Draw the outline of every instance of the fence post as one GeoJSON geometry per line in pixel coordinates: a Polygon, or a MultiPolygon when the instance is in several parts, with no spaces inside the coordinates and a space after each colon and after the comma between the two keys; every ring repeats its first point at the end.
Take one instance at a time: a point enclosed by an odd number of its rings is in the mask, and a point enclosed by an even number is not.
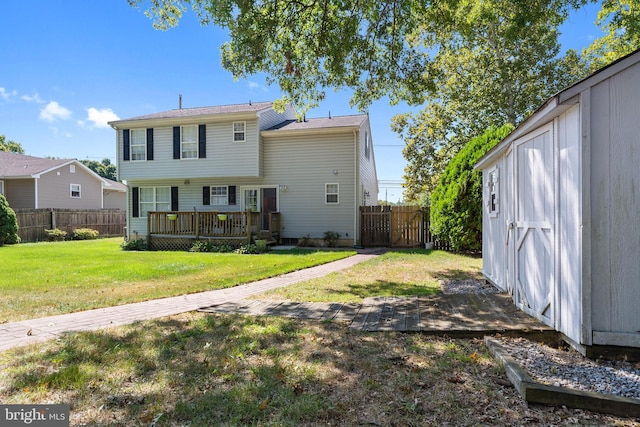
{"type": "Polygon", "coordinates": [[[51,229],[55,229],[57,228],[56,213],[55,209],[51,208],[51,229]]]}

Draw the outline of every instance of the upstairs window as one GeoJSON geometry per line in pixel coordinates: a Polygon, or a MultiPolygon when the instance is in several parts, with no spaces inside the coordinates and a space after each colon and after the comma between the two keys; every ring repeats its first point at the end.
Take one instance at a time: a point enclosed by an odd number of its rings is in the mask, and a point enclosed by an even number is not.
{"type": "Polygon", "coordinates": [[[70,197],[73,198],[81,198],[81,185],[79,184],[70,184],[70,197]]]}
{"type": "Polygon", "coordinates": [[[228,205],[228,186],[211,186],[211,192],[210,205],[228,205]]]}
{"type": "Polygon", "coordinates": [[[236,142],[245,142],[246,140],[246,131],[245,133],[246,126],[246,122],[234,122],[233,125],[233,141],[236,142]]]}
{"type": "Polygon", "coordinates": [[[329,183],[325,184],[325,203],[328,204],[338,204],[339,202],[339,184],[337,183],[329,183]]]}
{"type": "Polygon", "coordinates": [[[130,129],[131,143],[130,147],[131,153],[131,161],[142,161],[146,160],[146,129],[130,129]]]}
{"type": "Polygon", "coordinates": [[[191,126],[181,126],[181,159],[193,159],[198,158],[198,125],[193,125],[191,126]]]}
{"type": "Polygon", "coordinates": [[[368,159],[370,159],[370,139],[367,131],[365,131],[365,142],[364,140],[365,146],[365,157],[368,159]]]}

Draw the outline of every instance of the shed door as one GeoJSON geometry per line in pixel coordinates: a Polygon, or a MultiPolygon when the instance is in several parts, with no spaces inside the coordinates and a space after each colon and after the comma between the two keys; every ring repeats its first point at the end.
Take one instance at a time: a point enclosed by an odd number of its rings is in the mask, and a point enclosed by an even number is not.
{"type": "Polygon", "coordinates": [[[548,126],[523,138],[516,143],[515,162],[516,169],[515,184],[515,222],[513,230],[514,234],[515,266],[515,301],[520,308],[551,326],[555,325],[554,235],[553,237],[554,201],[554,172],[552,126],[548,126]]]}

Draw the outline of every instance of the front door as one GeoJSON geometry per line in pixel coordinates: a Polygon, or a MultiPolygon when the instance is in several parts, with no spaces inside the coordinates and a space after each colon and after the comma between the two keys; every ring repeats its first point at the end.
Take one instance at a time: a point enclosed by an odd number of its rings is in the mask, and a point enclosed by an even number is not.
{"type": "Polygon", "coordinates": [[[248,188],[243,188],[243,211],[261,212],[261,230],[269,230],[269,213],[278,211],[277,194],[277,189],[274,187],[266,187],[248,188]]]}
{"type": "Polygon", "coordinates": [[[554,230],[555,196],[552,126],[547,126],[516,141],[514,162],[515,172],[515,211],[513,229],[513,246],[515,258],[515,301],[520,308],[551,326],[555,326],[554,230]]]}

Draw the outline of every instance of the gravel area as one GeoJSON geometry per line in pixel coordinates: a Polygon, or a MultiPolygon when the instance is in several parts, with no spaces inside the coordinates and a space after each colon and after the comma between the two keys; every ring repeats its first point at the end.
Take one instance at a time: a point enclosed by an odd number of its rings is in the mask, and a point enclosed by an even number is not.
{"type": "MultiPolygon", "coordinates": [[[[621,361],[592,360],[583,356],[574,349],[567,345],[557,348],[520,338],[503,338],[496,339],[506,350],[534,380],[542,384],[584,391],[588,391],[629,398],[640,399],[640,363],[634,363],[621,361]]],[[[501,292],[496,287],[483,281],[475,280],[440,280],[442,292],[447,294],[464,293],[472,293],[483,294],[501,292]]]]}

